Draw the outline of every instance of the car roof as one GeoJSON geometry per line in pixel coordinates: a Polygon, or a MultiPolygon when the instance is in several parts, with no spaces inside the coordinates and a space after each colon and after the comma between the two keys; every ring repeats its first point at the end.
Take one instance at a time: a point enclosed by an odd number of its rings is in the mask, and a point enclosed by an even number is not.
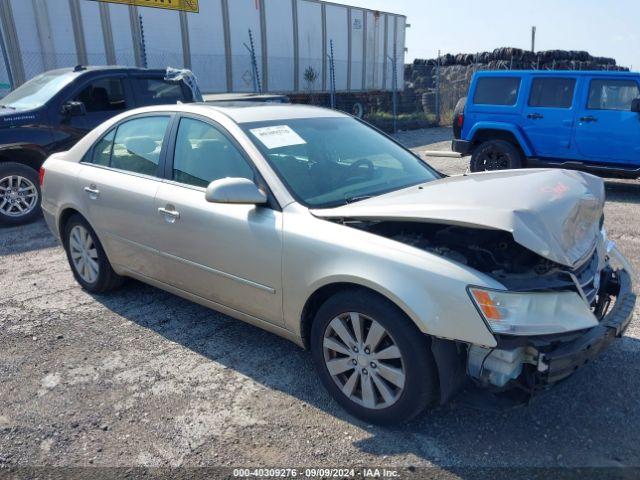
{"type": "Polygon", "coordinates": [[[116,73],[135,73],[155,75],[165,75],[167,70],[159,69],[148,69],[137,67],[120,66],[116,65],[94,66],[86,66],[80,65],[75,67],[57,69],[48,71],[43,73],[55,73],[59,74],[70,73],[74,73],[80,76],[89,73],[103,72],[116,73]]]}
{"type": "Polygon", "coordinates": [[[129,112],[136,114],[159,111],[171,111],[197,114],[207,116],[214,112],[222,113],[236,123],[240,124],[256,122],[286,120],[308,118],[348,118],[348,115],[338,111],[319,107],[297,104],[253,103],[249,102],[245,103],[238,102],[231,105],[219,105],[203,103],[193,103],[144,107],[129,112]]]}
{"type": "Polygon", "coordinates": [[[638,76],[638,72],[620,71],[583,70],[502,70],[494,71],[488,70],[485,70],[474,73],[478,76],[504,76],[508,77],[519,76],[529,76],[533,75],[538,76],[551,76],[555,77],[562,76],[625,76],[634,77],[638,76]]]}

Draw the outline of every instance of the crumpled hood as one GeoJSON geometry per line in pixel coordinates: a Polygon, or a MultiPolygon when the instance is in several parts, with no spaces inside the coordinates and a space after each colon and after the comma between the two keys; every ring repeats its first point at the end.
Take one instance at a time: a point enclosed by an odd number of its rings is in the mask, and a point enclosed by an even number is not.
{"type": "Polygon", "coordinates": [[[382,221],[411,221],[437,223],[504,230],[512,233],[516,242],[548,259],[570,267],[574,266],[592,251],[600,233],[600,224],[605,199],[604,182],[598,177],[580,172],[554,169],[532,169],[480,173],[446,178],[335,208],[311,210],[315,216],[328,219],[336,218],[382,221]]]}

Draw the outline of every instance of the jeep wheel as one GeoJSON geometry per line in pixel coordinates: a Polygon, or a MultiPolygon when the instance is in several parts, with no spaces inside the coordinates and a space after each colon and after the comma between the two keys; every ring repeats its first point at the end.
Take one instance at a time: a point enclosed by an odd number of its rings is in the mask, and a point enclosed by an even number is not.
{"type": "Polygon", "coordinates": [[[404,422],[418,415],[435,402],[437,392],[436,369],[434,360],[430,352],[428,338],[394,305],[382,297],[365,290],[351,290],[339,293],[327,300],[318,310],[312,326],[310,342],[315,367],[324,385],[338,403],[350,413],[368,422],[379,424],[387,424],[404,422]]]}
{"type": "Polygon", "coordinates": [[[35,170],[25,165],[13,162],[7,162],[5,163],[0,163],[0,224],[13,225],[19,225],[33,221],[40,213],[41,194],[40,190],[38,174],[35,170]]]}
{"type": "Polygon", "coordinates": [[[500,170],[521,168],[523,160],[520,151],[510,142],[503,140],[491,140],[484,142],[474,149],[470,163],[470,170],[473,172],[500,170]]]}

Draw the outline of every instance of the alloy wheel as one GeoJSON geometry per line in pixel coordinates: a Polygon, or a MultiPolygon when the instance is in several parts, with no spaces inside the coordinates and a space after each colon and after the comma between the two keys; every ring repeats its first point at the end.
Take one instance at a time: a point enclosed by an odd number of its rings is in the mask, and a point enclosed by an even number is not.
{"type": "Polygon", "coordinates": [[[0,213],[10,217],[20,217],[28,214],[35,208],[38,203],[38,191],[34,183],[29,179],[25,177],[17,175],[11,175],[0,179],[0,213]]]}
{"type": "Polygon", "coordinates": [[[70,230],[69,243],[69,249],[74,268],[80,277],[86,282],[91,284],[97,280],[99,273],[98,252],[92,236],[87,229],[80,225],[76,225],[70,230]]]}
{"type": "Polygon", "coordinates": [[[484,166],[484,169],[489,171],[496,170],[501,170],[508,169],[509,165],[509,160],[507,156],[501,152],[496,150],[492,150],[483,154],[480,158],[480,164],[484,166]]]}
{"type": "Polygon", "coordinates": [[[347,312],[334,318],[326,327],[323,340],[323,349],[325,365],[333,380],[345,396],[355,403],[370,409],[382,409],[393,405],[400,397],[405,387],[405,369],[401,351],[388,331],[374,319],[357,312],[347,312]]]}

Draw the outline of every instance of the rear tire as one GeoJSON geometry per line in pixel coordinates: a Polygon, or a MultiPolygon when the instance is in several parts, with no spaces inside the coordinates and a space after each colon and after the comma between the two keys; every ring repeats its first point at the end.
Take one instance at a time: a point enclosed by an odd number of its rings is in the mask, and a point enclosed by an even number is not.
{"type": "Polygon", "coordinates": [[[363,119],[366,112],[366,109],[364,103],[359,101],[355,101],[352,105],[351,110],[351,114],[355,117],[361,119],[363,119]]]}
{"type": "Polygon", "coordinates": [[[0,166],[0,224],[15,226],[31,222],[41,215],[41,195],[38,172],[26,165],[14,162],[2,162],[0,166]]]}
{"type": "Polygon", "coordinates": [[[458,101],[454,109],[453,116],[453,120],[452,125],[454,137],[456,139],[461,139],[462,127],[458,123],[458,115],[463,114],[466,106],[467,101],[467,97],[461,97],[458,101]]]}
{"type": "Polygon", "coordinates": [[[502,140],[490,140],[482,143],[474,149],[470,163],[470,171],[476,172],[500,170],[521,168],[523,164],[523,157],[520,151],[515,145],[508,141],[502,140]]]}
{"type": "Polygon", "coordinates": [[[72,272],[77,282],[86,290],[92,293],[103,293],[114,289],[122,285],[125,278],[115,273],[95,232],[86,220],[80,214],[74,214],[69,218],[64,227],[63,243],[72,272]]]}
{"type": "Polygon", "coordinates": [[[328,299],[318,310],[311,328],[310,345],[315,368],[324,386],[339,404],[349,413],[367,422],[384,425],[401,423],[413,419],[436,401],[438,389],[436,364],[431,353],[428,339],[398,307],[375,293],[360,288],[341,292],[328,299]]]}

